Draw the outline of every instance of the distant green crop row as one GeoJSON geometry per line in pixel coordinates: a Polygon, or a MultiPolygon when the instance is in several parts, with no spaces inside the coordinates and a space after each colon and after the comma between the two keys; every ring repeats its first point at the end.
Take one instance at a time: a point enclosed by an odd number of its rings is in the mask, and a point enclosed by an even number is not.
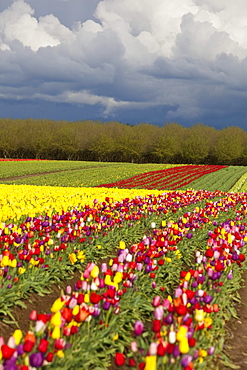
{"type": "MultiPolygon", "coordinates": [[[[229,191],[233,186],[241,177],[241,176],[247,172],[247,168],[244,166],[229,166],[218,171],[206,175],[192,182],[186,187],[181,187],[182,191],[189,188],[199,190],[205,189],[209,191],[221,190],[222,191],[229,191]]],[[[237,190],[230,190],[233,191],[239,191],[237,190]]]]}
{"type": "MultiPolygon", "coordinates": [[[[60,186],[87,187],[96,186],[104,183],[108,183],[123,179],[125,179],[144,172],[160,170],[171,167],[174,165],[156,164],[112,163],[96,162],[67,162],[60,162],[64,164],[64,170],[67,163],[67,171],[48,174],[40,175],[12,180],[5,180],[4,184],[21,184],[46,186],[60,186]],[[81,168],[75,170],[73,166],[77,163],[81,163],[81,168]],[[71,163],[71,168],[69,168],[69,163],[71,163]]],[[[36,167],[33,168],[33,172],[28,173],[39,173],[43,172],[39,166],[39,162],[37,162],[36,167]]],[[[24,175],[22,165],[23,162],[19,162],[19,170],[20,168],[19,176],[24,175]]],[[[57,163],[59,169],[60,161],[53,161],[49,162],[53,165],[53,170],[55,170],[55,166],[57,163]]],[[[51,166],[49,171],[52,171],[51,166]]]]}
{"type": "MultiPolygon", "coordinates": [[[[0,178],[4,178],[3,183],[10,184],[17,184],[57,186],[89,187],[112,182],[129,178],[138,174],[151,171],[156,171],[172,167],[175,165],[156,164],[116,163],[76,161],[48,161],[26,162],[0,162],[0,178]],[[8,180],[7,177],[15,177],[28,175],[37,174],[37,176],[25,177],[13,180],[8,180]],[[62,172],[48,173],[54,171],[60,171],[62,172]],[[41,177],[40,173],[45,173],[41,177]]],[[[205,189],[211,191],[217,190],[228,191],[247,191],[247,168],[243,166],[231,166],[204,176],[196,180],[185,186],[180,188],[182,190],[189,188],[199,190],[205,189]]]]}
{"type": "Polygon", "coordinates": [[[247,172],[243,174],[240,178],[233,186],[230,190],[232,192],[246,192],[247,190],[247,172]]]}
{"type": "Polygon", "coordinates": [[[69,170],[86,168],[91,167],[109,166],[109,163],[99,162],[75,161],[0,161],[0,178],[4,178],[20,176],[33,174],[38,173],[57,171],[69,170]]]}

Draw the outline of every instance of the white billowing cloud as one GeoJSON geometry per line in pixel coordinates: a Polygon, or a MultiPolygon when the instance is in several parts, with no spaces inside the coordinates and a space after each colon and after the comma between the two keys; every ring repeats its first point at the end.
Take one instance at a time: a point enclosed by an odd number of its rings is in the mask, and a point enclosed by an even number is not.
{"type": "MultiPolygon", "coordinates": [[[[226,111],[222,104],[222,97],[228,101],[239,96],[242,102],[246,98],[247,84],[245,77],[247,72],[247,0],[182,0],[105,0],[99,1],[93,19],[74,23],[71,28],[65,27],[54,14],[37,17],[28,0],[13,0],[12,4],[0,14],[0,96],[9,99],[38,99],[53,102],[83,105],[101,105],[109,116],[120,109],[135,109],[141,111],[153,107],[167,106],[164,120],[184,117],[196,120],[199,116],[205,116],[210,109],[220,115],[226,111]],[[204,94],[208,95],[203,99],[204,94]]],[[[57,3],[64,2],[73,4],[73,0],[56,0],[57,3]]],[[[227,109],[234,109],[234,104],[228,104],[227,109]]]]}
{"type": "Polygon", "coordinates": [[[28,4],[23,0],[18,0],[0,14],[0,25],[1,38],[3,42],[0,46],[1,49],[8,49],[7,44],[14,40],[18,40],[25,46],[29,47],[35,51],[41,47],[54,46],[58,45],[62,42],[66,42],[69,38],[73,36],[72,32],[67,28],[61,24],[55,16],[51,14],[44,17],[41,17],[37,20],[34,15],[34,11],[29,4],[28,4]]]}

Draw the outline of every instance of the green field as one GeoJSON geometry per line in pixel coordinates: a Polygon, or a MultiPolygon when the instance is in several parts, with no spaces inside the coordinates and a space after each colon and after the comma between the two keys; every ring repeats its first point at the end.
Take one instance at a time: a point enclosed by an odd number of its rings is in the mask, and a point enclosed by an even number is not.
{"type": "MultiPolygon", "coordinates": [[[[24,184],[29,185],[75,187],[93,187],[101,184],[113,182],[129,178],[141,173],[166,169],[176,165],[160,164],[147,164],[94,162],[78,161],[26,161],[17,162],[0,162],[0,174],[1,182],[7,184],[24,184]]],[[[205,175],[183,187],[179,189],[186,190],[187,188],[200,190],[205,189],[211,191],[217,190],[228,191],[245,191],[246,187],[245,183],[247,178],[245,174],[247,171],[245,166],[229,166],[218,171],[205,175]]]]}
{"type": "MultiPolygon", "coordinates": [[[[225,191],[230,191],[236,182],[247,172],[247,168],[244,166],[230,166],[217,171],[203,176],[195,181],[193,181],[187,186],[182,187],[179,189],[184,190],[190,188],[198,190],[204,189],[210,191],[218,190],[225,191]]],[[[235,190],[238,191],[240,190],[235,190]]]]}
{"type": "Polygon", "coordinates": [[[5,178],[4,183],[9,184],[18,184],[58,186],[89,187],[99,185],[103,183],[108,183],[123,179],[125,179],[144,172],[160,170],[174,166],[175,165],[157,164],[111,163],[99,162],[94,162],[58,161],[48,161],[46,162],[0,162],[0,178],[5,178]],[[32,174],[40,174],[35,176],[11,180],[7,180],[8,177],[21,176],[29,175],[32,174]],[[59,172],[40,175],[43,172],[62,171],[59,172]]]}

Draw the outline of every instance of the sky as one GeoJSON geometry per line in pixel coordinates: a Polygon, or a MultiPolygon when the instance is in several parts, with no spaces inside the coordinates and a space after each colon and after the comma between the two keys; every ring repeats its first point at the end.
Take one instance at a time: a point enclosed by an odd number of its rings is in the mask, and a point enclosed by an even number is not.
{"type": "Polygon", "coordinates": [[[134,124],[146,122],[160,126],[168,122],[176,122],[185,126],[189,126],[200,123],[220,129],[230,126],[238,126],[247,129],[247,0],[102,0],[0,0],[0,118],[31,118],[75,121],[88,119],[104,121],[118,121],[124,123],[134,124]]]}

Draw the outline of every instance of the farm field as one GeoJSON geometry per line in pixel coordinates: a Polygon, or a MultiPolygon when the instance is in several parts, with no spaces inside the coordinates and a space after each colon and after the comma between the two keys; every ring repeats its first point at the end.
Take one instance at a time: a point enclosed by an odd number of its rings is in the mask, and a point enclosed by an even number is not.
{"type": "Polygon", "coordinates": [[[166,168],[174,167],[176,165],[154,164],[143,164],[121,163],[88,162],[64,161],[49,161],[45,162],[37,161],[21,162],[21,164],[17,162],[0,162],[0,178],[5,179],[4,183],[26,184],[33,185],[67,186],[81,187],[87,186],[87,187],[99,185],[105,181],[111,181],[130,177],[134,175],[149,171],[162,170],[166,168]],[[34,175],[39,174],[38,176],[27,177],[8,181],[7,178],[29,175],[34,175]],[[50,173],[48,172],[59,171],[56,173],[50,173]],[[42,178],[40,175],[42,172],[42,178]]]}
{"type": "MultiPolygon", "coordinates": [[[[201,172],[189,174],[187,169],[191,168],[186,166],[185,177],[189,175],[189,179],[182,181],[181,173],[176,170],[178,176],[176,180],[170,169],[171,174],[167,173],[160,174],[159,171],[161,172],[170,168],[185,167],[176,165],[152,164],[115,163],[93,162],[57,161],[34,161],[26,162],[22,162],[0,162],[0,176],[5,184],[19,184],[46,186],[85,187],[92,187],[107,184],[116,183],[115,187],[119,186],[124,189],[124,183],[120,184],[122,180],[126,180],[130,178],[131,186],[137,188],[162,189],[172,189],[172,183],[167,182],[171,175],[176,183],[175,188],[185,190],[189,187],[197,190],[204,189],[212,191],[216,190],[229,191],[241,178],[246,172],[246,167],[242,166],[221,166],[217,169],[221,172],[204,172],[207,166],[198,166],[201,172]],[[144,183],[136,183],[135,176],[147,173],[144,183]],[[154,176],[159,176],[158,182],[152,184],[154,176]],[[155,170],[158,173],[150,173],[155,170]],[[55,173],[48,172],[59,171],[55,173]],[[15,178],[9,180],[7,178],[15,178]]],[[[241,184],[236,191],[244,191],[246,177],[242,177],[241,184]]],[[[130,188],[130,184],[127,180],[126,188],[130,188]]]]}
{"type": "MultiPolygon", "coordinates": [[[[4,181],[0,186],[0,267],[0,361],[3,369],[17,370],[50,369],[87,369],[104,370],[125,369],[150,370],[167,369],[173,370],[220,369],[224,366],[233,366],[224,345],[226,336],[224,323],[236,315],[235,305],[238,301],[242,272],[245,267],[247,232],[247,195],[244,191],[246,174],[244,166],[182,166],[110,164],[103,168],[94,163],[93,168],[73,169],[65,166],[66,172],[30,177],[14,180],[12,185],[4,181]],[[153,188],[137,189],[144,182],[153,188]],[[187,189],[178,189],[184,182],[188,182],[187,189]],[[79,175],[80,187],[76,181],[75,174],[79,175]],[[170,190],[163,188],[164,184],[170,185],[170,190]],[[26,182],[19,185],[17,181],[26,182]]],[[[20,162],[20,176],[25,176],[29,170],[20,162]]],[[[35,174],[40,163],[34,161],[31,173],[35,174]]],[[[16,168],[10,177],[19,176],[16,168]]]]}

